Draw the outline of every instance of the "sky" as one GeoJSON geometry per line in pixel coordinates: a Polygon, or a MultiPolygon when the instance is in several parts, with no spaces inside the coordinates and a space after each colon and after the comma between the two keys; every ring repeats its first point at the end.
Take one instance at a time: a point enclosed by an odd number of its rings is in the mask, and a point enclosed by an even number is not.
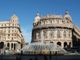
{"type": "Polygon", "coordinates": [[[9,20],[12,15],[15,14],[19,17],[19,21],[21,30],[23,34],[24,38],[26,42],[31,42],[31,36],[33,25],[34,19],[37,12],[38,11],[39,12],[41,16],[46,16],[48,14],[55,14],[64,15],[65,11],[68,10],[72,18],[73,23],[79,26],[80,28],[80,14],[79,16],[80,12],[80,0],[0,0],[0,19],[1,21],[4,20],[2,21],[9,20]]]}

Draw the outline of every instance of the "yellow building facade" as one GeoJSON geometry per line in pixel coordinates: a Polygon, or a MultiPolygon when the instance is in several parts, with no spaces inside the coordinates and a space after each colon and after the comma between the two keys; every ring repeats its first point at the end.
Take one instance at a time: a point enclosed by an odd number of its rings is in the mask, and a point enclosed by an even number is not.
{"type": "Polygon", "coordinates": [[[68,11],[66,11],[64,15],[54,15],[40,16],[38,12],[34,20],[32,34],[32,42],[38,42],[49,43],[53,43],[53,44],[61,46],[63,48],[68,47],[66,46],[72,47],[72,35],[73,25],[71,16],[70,16],[68,11]]]}
{"type": "Polygon", "coordinates": [[[11,16],[11,17],[9,21],[0,21],[0,42],[3,42],[4,44],[4,48],[10,50],[17,51],[21,49],[24,43],[24,39],[22,33],[20,29],[19,20],[18,22],[19,18],[15,15],[11,16]]]}

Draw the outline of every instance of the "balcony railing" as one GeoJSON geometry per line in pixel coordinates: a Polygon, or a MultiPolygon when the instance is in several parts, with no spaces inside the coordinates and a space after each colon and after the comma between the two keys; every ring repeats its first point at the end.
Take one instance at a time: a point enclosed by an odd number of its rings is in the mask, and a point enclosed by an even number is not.
{"type": "Polygon", "coordinates": [[[44,28],[53,27],[57,27],[68,28],[73,28],[73,26],[72,25],[64,24],[44,24],[42,25],[38,25],[33,27],[33,29],[40,28],[44,28]]]}

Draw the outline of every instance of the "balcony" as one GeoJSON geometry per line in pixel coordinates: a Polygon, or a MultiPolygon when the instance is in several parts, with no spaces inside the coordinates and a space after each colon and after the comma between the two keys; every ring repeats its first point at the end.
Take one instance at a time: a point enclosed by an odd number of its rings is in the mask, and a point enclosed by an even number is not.
{"type": "Polygon", "coordinates": [[[73,26],[72,25],[64,24],[44,24],[42,25],[38,25],[33,27],[33,29],[37,29],[44,28],[53,28],[57,27],[64,28],[73,28],[73,26]]]}

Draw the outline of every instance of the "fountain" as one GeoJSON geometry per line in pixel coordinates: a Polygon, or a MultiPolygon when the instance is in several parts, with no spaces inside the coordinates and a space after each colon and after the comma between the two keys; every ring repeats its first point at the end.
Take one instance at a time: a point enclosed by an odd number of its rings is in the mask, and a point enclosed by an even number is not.
{"type": "Polygon", "coordinates": [[[54,55],[55,54],[66,54],[68,52],[59,46],[58,45],[54,45],[53,43],[46,43],[48,44],[42,43],[32,43],[30,44],[25,46],[20,50],[24,53],[22,54],[50,54],[50,53],[54,55]]]}

